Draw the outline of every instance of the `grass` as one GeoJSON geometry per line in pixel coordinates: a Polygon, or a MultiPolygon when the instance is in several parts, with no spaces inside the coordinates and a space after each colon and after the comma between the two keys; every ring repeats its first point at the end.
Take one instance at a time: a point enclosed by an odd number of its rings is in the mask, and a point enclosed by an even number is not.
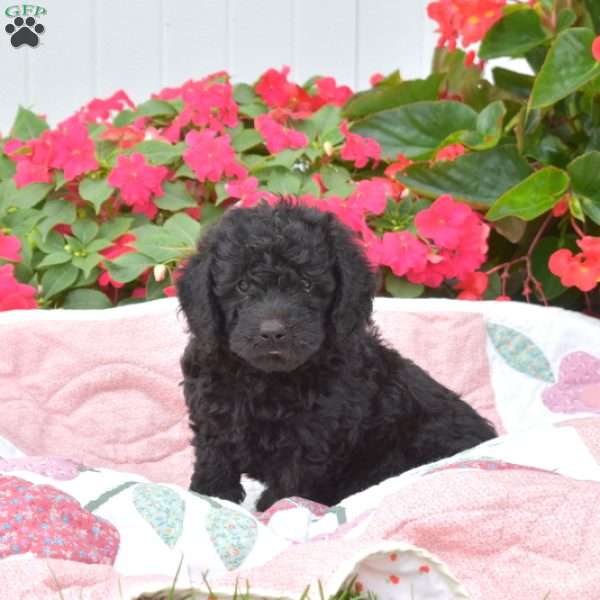
{"type": "MultiPolygon", "coordinates": [[[[175,590],[173,587],[169,590],[164,590],[159,592],[141,595],[135,600],[198,600],[202,597],[200,593],[192,589],[182,590],[175,590]]],[[[333,596],[326,597],[320,580],[319,585],[318,596],[319,600],[376,600],[376,596],[370,592],[366,592],[356,593],[354,586],[354,578],[346,587],[333,596]]],[[[246,586],[246,591],[242,593],[238,591],[236,582],[236,587],[231,600],[249,600],[252,596],[248,584],[246,586]]],[[[220,597],[213,593],[205,578],[205,582],[209,591],[208,600],[224,600],[225,597],[220,597]]],[[[307,586],[298,600],[307,600],[312,597],[310,595],[310,586],[307,586]]]]}

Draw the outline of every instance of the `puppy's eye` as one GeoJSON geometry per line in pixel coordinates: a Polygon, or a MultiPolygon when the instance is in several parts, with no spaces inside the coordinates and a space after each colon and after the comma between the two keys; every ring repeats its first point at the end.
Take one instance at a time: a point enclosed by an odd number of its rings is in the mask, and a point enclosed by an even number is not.
{"type": "Polygon", "coordinates": [[[301,282],[303,287],[305,291],[310,291],[313,285],[311,280],[307,278],[302,278],[301,282]]]}
{"type": "Polygon", "coordinates": [[[244,293],[248,291],[249,287],[249,284],[247,280],[243,279],[241,279],[237,284],[237,288],[240,292],[244,293]]]}

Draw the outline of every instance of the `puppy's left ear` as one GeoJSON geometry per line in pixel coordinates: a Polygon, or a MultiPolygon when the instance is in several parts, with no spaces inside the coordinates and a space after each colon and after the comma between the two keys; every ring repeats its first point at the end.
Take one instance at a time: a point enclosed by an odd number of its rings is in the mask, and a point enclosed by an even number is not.
{"type": "Polygon", "coordinates": [[[334,303],[331,315],[332,324],[339,337],[346,337],[368,324],[372,310],[372,302],[376,287],[375,274],[371,269],[361,247],[354,238],[353,232],[341,223],[333,214],[329,214],[329,238],[332,252],[335,258],[336,288],[334,303]]]}
{"type": "Polygon", "coordinates": [[[205,239],[200,241],[197,254],[191,257],[181,269],[176,284],[179,303],[185,315],[191,332],[200,342],[198,347],[208,354],[217,346],[219,322],[220,316],[212,290],[211,261],[211,241],[212,236],[208,234],[205,239]]]}

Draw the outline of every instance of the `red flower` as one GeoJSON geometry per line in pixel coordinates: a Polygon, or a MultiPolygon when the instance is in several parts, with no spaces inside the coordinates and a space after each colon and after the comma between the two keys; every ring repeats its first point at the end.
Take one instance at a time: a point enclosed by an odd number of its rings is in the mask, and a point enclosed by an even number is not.
{"type": "Polygon", "coordinates": [[[592,54],[595,60],[599,62],[600,62],[600,36],[597,36],[594,40],[592,44],[592,54]]]}
{"type": "Polygon", "coordinates": [[[168,297],[173,297],[177,294],[175,286],[168,286],[163,289],[163,293],[168,297]]]}
{"type": "Polygon", "coordinates": [[[382,240],[380,251],[380,264],[388,265],[396,276],[403,276],[409,271],[420,271],[424,269],[427,263],[428,248],[424,243],[420,241],[411,233],[407,231],[401,232],[385,233],[382,240]]]}
{"type": "Polygon", "coordinates": [[[480,300],[488,287],[488,276],[486,273],[478,272],[471,272],[457,283],[454,287],[457,290],[462,290],[458,295],[458,299],[471,300],[480,300]]]}
{"type": "Polygon", "coordinates": [[[35,299],[36,291],[34,287],[18,282],[14,276],[14,265],[8,265],[0,266],[0,311],[5,311],[19,309],[32,309],[37,308],[37,303],[35,299]]]}
{"type": "Polygon", "coordinates": [[[451,144],[440,149],[437,153],[434,160],[437,161],[452,161],[462,155],[466,152],[465,148],[462,144],[456,143],[458,144],[451,144]]]}
{"type": "MultiPolygon", "coordinates": [[[[105,140],[116,142],[119,148],[125,149],[131,147],[145,139],[146,129],[145,131],[146,121],[145,117],[141,117],[128,126],[122,127],[116,127],[108,124],[106,128],[102,133],[100,139],[105,140]]],[[[156,129],[149,127],[147,130],[153,140],[160,137],[156,129]]]]}
{"type": "Polygon", "coordinates": [[[358,135],[349,131],[347,122],[344,120],[340,126],[340,130],[346,138],[345,143],[341,150],[341,159],[354,162],[356,167],[361,168],[366,166],[369,160],[379,161],[381,157],[381,148],[379,144],[376,140],[358,135]]]}
{"type": "Polygon", "coordinates": [[[71,118],[60,125],[57,131],[52,132],[52,157],[50,163],[51,167],[64,170],[65,181],[69,181],[82,174],[97,169],[99,165],[95,156],[95,146],[93,141],[90,137],[87,128],[77,118],[71,118]]]}
{"type": "Polygon", "coordinates": [[[50,163],[52,155],[51,135],[49,131],[45,131],[40,138],[29,140],[25,145],[16,140],[12,140],[7,143],[4,150],[7,155],[17,163],[14,179],[16,187],[20,188],[31,183],[52,183],[52,176],[50,172],[50,163]]]}
{"type": "Polygon", "coordinates": [[[487,32],[502,16],[504,7],[507,0],[438,0],[428,5],[428,16],[438,23],[438,31],[440,35],[438,47],[447,46],[450,51],[455,49],[458,38],[462,37],[461,42],[464,48],[481,40],[487,32]]]}
{"type": "Polygon", "coordinates": [[[242,178],[246,176],[246,169],[238,162],[234,151],[230,143],[230,139],[228,135],[217,136],[216,132],[209,130],[199,131],[190,131],[185,138],[188,147],[183,155],[185,163],[193,170],[200,181],[207,181],[217,182],[224,176],[242,178]]]}
{"type": "Polygon", "coordinates": [[[555,217],[561,217],[569,211],[569,203],[568,196],[563,196],[559,201],[552,209],[552,215],[555,217]]]}
{"type": "Polygon", "coordinates": [[[472,210],[468,205],[454,201],[450,195],[443,195],[438,198],[429,208],[421,211],[415,216],[415,224],[419,233],[425,237],[432,239],[435,244],[448,248],[454,248],[458,246],[459,242],[464,236],[463,226],[468,217],[474,214],[472,210]]]}
{"type": "Polygon", "coordinates": [[[360,181],[348,200],[350,205],[361,211],[363,213],[367,212],[377,215],[382,214],[385,210],[387,203],[387,197],[392,195],[389,182],[381,178],[373,178],[373,179],[360,181]]]}
{"type": "Polygon", "coordinates": [[[135,109],[135,105],[123,90],[119,90],[107,99],[94,99],[86,105],[77,113],[85,123],[91,122],[104,121],[108,119],[112,111],[122,111],[126,105],[131,109],[135,109]]]}
{"type": "Polygon", "coordinates": [[[277,196],[267,191],[262,191],[258,190],[258,179],[255,177],[247,177],[246,179],[228,182],[225,187],[228,194],[232,197],[240,200],[239,204],[241,207],[248,208],[254,206],[261,200],[265,200],[272,205],[278,200],[277,196]]]}
{"type": "MultiPolygon", "coordinates": [[[[100,254],[112,261],[121,256],[128,253],[136,252],[136,249],[128,245],[136,240],[136,236],[133,234],[124,234],[112,243],[114,244],[109,247],[99,251],[100,254]]],[[[101,287],[111,286],[115,288],[120,288],[124,286],[124,283],[113,280],[107,270],[103,262],[100,262],[99,267],[105,271],[98,277],[98,282],[101,287]]]]}
{"type": "Polygon", "coordinates": [[[371,87],[375,87],[385,79],[384,75],[378,72],[373,74],[372,74],[369,80],[371,87]]]}
{"type": "Polygon", "coordinates": [[[389,179],[394,179],[397,172],[401,172],[407,167],[412,164],[412,161],[402,154],[398,154],[394,163],[389,164],[384,173],[389,179]]]}
{"type": "Polygon", "coordinates": [[[255,126],[265,141],[268,151],[272,154],[276,153],[288,148],[299,149],[308,145],[309,141],[307,136],[303,133],[293,129],[289,129],[285,128],[274,120],[270,115],[261,115],[255,118],[255,126]]]}
{"type": "Polygon", "coordinates": [[[333,104],[337,106],[343,106],[352,95],[352,91],[347,85],[337,86],[336,80],[332,77],[322,77],[317,80],[315,84],[318,90],[318,95],[313,105],[315,109],[316,109],[325,104],[333,104]]]}
{"type": "Polygon", "coordinates": [[[584,292],[588,292],[595,288],[600,280],[600,238],[594,238],[587,236],[577,242],[582,251],[575,256],[569,249],[560,249],[552,254],[549,261],[549,269],[552,273],[560,278],[562,284],[566,287],[576,287],[584,292]]]}
{"type": "Polygon", "coordinates": [[[22,258],[19,253],[21,246],[20,240],[14,236],[4,236],[0,230],[0,260],[12,261],[13,262],[18,262],[22,260],[22,258]]]}
{"type": "Polygon", "coordinates": [[[266,71],[260,78],[255,88],[258,94],[269,107],[274,108],[281,108],[288,107],[298,95],[298,86],[288,81],[287,76],[290,70],[288,66],[284,66],[280,72],[272,68],[266,71]]]}
{"type": "Polygon", "coordinates": [[[118,157],[117,165],[113,168],[108,177],[108,184],[119,189],[124,202],[132,208],[133,212],[144,214],[151,219],[155,216],[158,210],[151,200],[152,196],[163,196],[162,182],[169,172],[165,166],[154,167],[147,164],[144,155],[140,153],[134,153],[130,156],[122,155],[118,157]]]}

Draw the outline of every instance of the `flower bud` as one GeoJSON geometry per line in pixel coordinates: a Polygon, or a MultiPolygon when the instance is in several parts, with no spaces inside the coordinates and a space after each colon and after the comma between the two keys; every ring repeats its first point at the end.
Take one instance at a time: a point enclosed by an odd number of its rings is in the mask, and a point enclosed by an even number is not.
{"type": "Polygon", "coordinates": [[[167,273],[167,269],[165,265],[163,264],[157,264],[159,265],[155,265],[153,270],[154,278],[156,282],[160,282],[164,280],[167,273]]]}

